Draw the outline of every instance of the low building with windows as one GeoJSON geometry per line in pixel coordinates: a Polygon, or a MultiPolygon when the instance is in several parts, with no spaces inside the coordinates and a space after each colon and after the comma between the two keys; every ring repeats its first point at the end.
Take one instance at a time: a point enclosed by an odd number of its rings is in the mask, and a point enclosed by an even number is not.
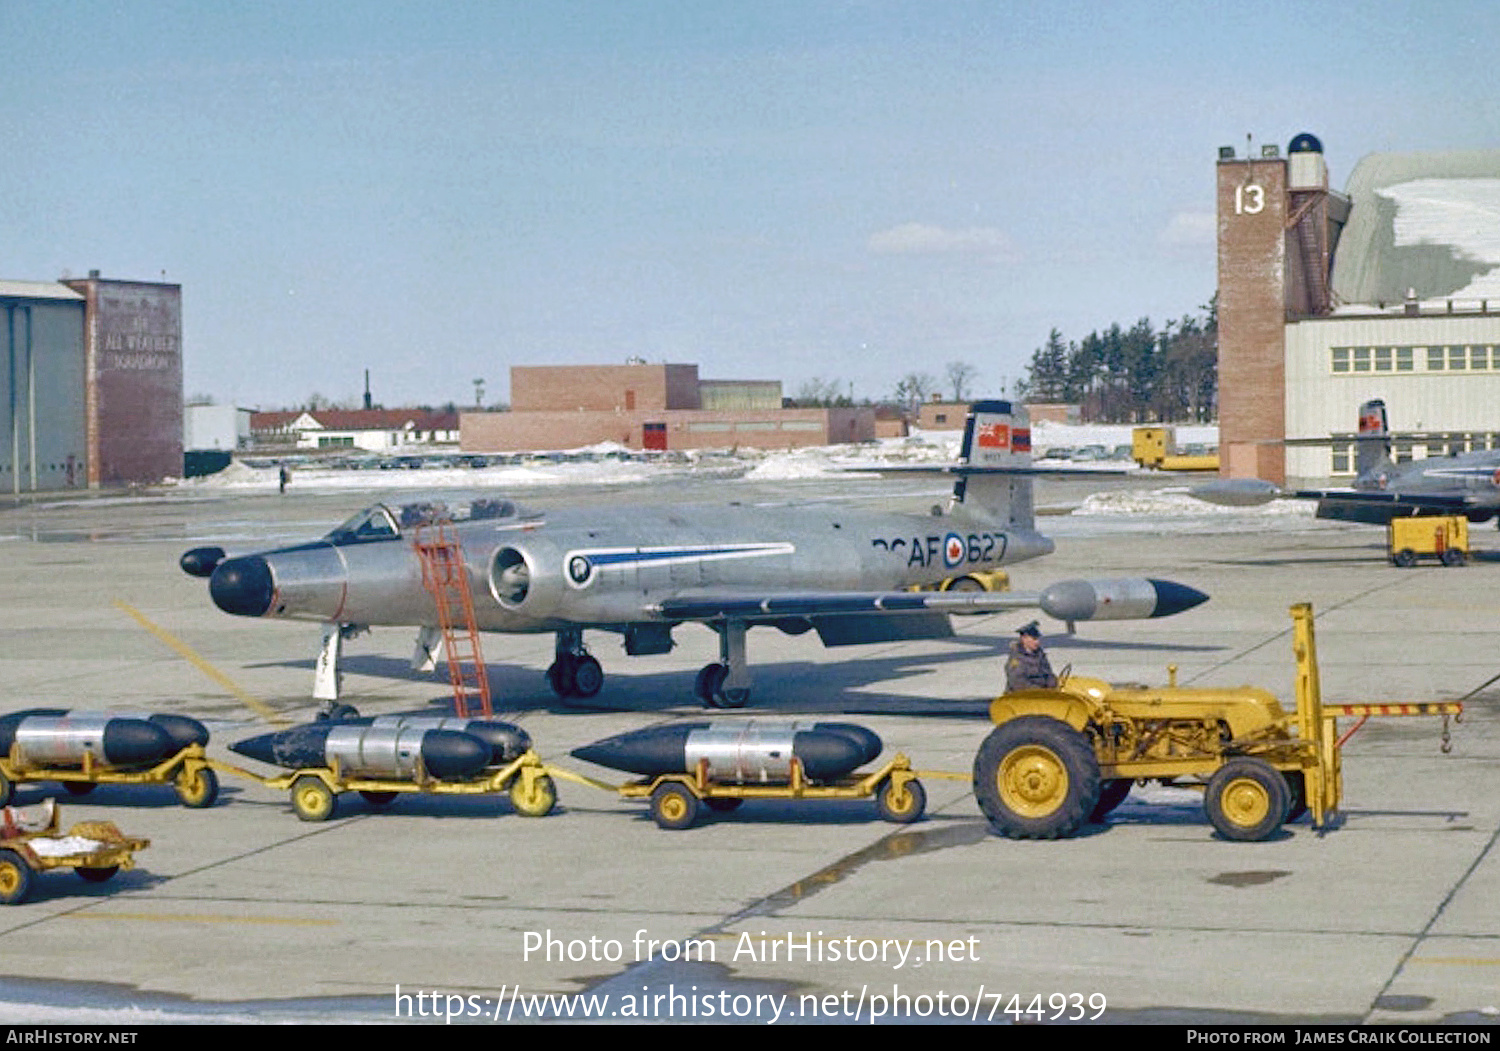
{"type": "Polygon", "coordinates": [[[456,445],[459,439],[459,413],[455,410],[399,409],[320,410],[257,412],[251,417],[251,431],[255,447],[262,450],[332,451],[357,449],[380,453],[434,446],[456,445]]]}

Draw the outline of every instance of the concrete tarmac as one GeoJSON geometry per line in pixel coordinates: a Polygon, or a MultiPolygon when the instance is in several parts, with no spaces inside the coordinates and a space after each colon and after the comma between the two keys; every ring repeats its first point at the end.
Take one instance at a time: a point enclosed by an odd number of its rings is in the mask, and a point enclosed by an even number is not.
{"type": "MultiPolygon", "coordinates": [[[[1065,516],[1040,520],[1058,539],[1057,554],[1010,569],[1018,588],[1079,576],[1152,575],[1205,589],[1212,602],[1170,620],[1082,625],[1074,638],[1044,622],[1052,664],[1114,681],[1164,682],[1171,663],[1183,685],[1261,685],[1291,703],[1293,672],[1288,605],[1313,602],[1325,701],[1464,700],[1468,710],[1444,755],[1438,718],[1373,720],[1344,749],[1345,805],[1340,826],[1321,834],[1302,821],[1266,843],[1230,843],[1214,834],[1193,791],[1139,786],[1108,822],[1065,842],[1012,842],[990,834],[967,780],[1012,633],[1028,613],[959,618],[957,638],[823,650],[814,636],[752,631],[753,716],[834,715],[868,725],[922,769],[957,771],[962,780],[927,778],[928,818],[910,827],[882,823],[872,803],[751,803],[680,833],[658,830],[640,803],[562,782],[558,810],[542,820],[514,815],[506,799],[402,796],[385,813],[348,794],[328,823],[299,822],[284,793],[228,776],[217,807],[188,811],[169,789],[104,787],[77,801],[48,783],[21,786],[19,803],[59,794],[65,823],[102,818],[153,841],[135,869],[99,886],[60,872],[41,877],[29,903],[0,910],[0,1021],[356,1020],[522,1021],[545,994],[590,994],[551,1002],[551,1018],[593,1010],[608,1019],[834,1021],[875,1014],[912,1020],[1492,1023],[1500,1016],[1500,659],[1493,642],[1500,566],[1495,533],[1476,527],[1474,565],[1396,569],[1384,561],[1382,529],[1308,522],[1264,528],[1232,518],[1163,524],[1141,515],[1100,528],[1065,516]]],[[[132,608],[287,720],[308,720],[317,625],[250,621],[221,614],[175,561],[187,546],[224,539],[241,549],[321,534],[360,505],[358,494],[46,499],[0,512],[0,713],[31,707],[128,708],[195,715],[211,725],[211,755],[245,765],[226,745],[267,728],[245,703],[128,614],[132,608]]],[[[627,659],[611,634],[588,635],[608,677],[589,707],[562,706],[544,684],[551,637],[484,636],[485,652],[501,715],[526,727],[544,758],[614,782],[624,777],[571,760],[570,749],[621,731],[705,715],[689,695],[694,671],[718,654],[714,635],[689,624],[669,656],[627,659]]],[[[367,714],[446,708],[446,680],[407,671],[413,632],[383,628],[346,644],[345,699],[367,714]]],[[[519,498],[528,503],[650,501],[649,488],[519,498]]],[[[1042,492],[1043,504],[1106,487],[1081,481],[1042,492]]],[[[781,482],[767,491],[792,500],[828,487],[781,482]]],[[[689,489],[689,498],[751,499],[743,486],[727,494],[689,489]]]]}

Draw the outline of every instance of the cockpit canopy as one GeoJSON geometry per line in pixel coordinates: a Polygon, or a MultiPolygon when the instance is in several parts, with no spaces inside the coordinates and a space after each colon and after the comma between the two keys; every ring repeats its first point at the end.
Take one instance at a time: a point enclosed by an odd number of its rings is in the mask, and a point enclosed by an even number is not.
{"type": "Polygon", "coordinates": [[[403,530],[444,519],[455,522],[523,517],[523,510],[512,501],[498,498],[479,498],[455,509],[440,501],[424,501],[401,505],[394,511],[383,504],[376,504],[357,513],[326,534],[325,540],[336,546],[400,539],[403,530]]]}

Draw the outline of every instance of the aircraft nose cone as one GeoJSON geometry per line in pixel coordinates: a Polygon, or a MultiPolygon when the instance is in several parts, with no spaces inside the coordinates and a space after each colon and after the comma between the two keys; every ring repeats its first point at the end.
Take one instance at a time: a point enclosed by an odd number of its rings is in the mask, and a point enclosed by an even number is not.
{"type": "Polygon", "coordinates": [[[1208,600],[1209,595],[1192,587],[1171,581],[1151,578],[1150,582],[1156,591],[1156,607],[1152,617],[1169,616],[1197,606],[1208,600]]]}
{"type": "Polygon", "coordinates": [[[250,556],[230,559],[219,564],[212,574],[210,581],[210,594],[215,604],[226,613],[248,616],[263,616],[270,610],[274,595],[274,585],[269,564],[261,556],[250,556]]]}
{"type": "Polygon", "coordinates": [[[211,546],[191,549],[182,555],[179,563],[184,572],[195,577],[209,577],[226,556],[223,547],[211,546]]]}
{"type": "Polygon", "coordinates": [[[268,733],[228,745],[231,750],[252,759],[272,765],[277,765],[276,743],[277,733],[268,733]]]}

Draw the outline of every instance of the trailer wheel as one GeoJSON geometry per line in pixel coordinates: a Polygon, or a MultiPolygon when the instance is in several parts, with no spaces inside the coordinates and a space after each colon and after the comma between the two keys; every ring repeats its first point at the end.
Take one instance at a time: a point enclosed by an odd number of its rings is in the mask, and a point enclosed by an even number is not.
{"type": "Polygon", "coordinates": [[[902,824],[915,822],[921,819],[925,811],[926,793],[919,781],[912,779],[898,786],[894,778],[886,777],[877,788],[876,805],[881,818],[889,822],[902,824]]]}
{"type": "Polygon", "coordinates": [[[1126,799],[1134,782],[1130,778],[1108,779],[1101,781],[1099,800],[1090,814],[1090,822],[1100,823],[1126,799]]]}
{"type": "Polygon", "coordinates": [[[1011,719],[995,729],[981,745],[974,765],[974,788],[980,807],[997,833],[1014,838],[1051,839],[1070,835],[1084,823],[1100,800],[1100,778],[1097,760],[1086,737],[1060,720],[1048,716],[1032,715],[1011,719]]]}
{"type": "Polygon", "coordinates": [[[186,808],[210,808],[215,802],[220,788],[217,776],[213,770],[206,768],[201,768],[191,771],[185,768],[177,776],[174,787],[180,801],[186,808]]]}
{"type": "Polygon", "coordinates": [[[510,787],[510,798],[514,811],[522,816],[533,817],[543,817],[550,813],[556,804],[557,798],[555,784],[550,776],[543,775],[533,779],[530,790],[528,791],[525,777],[517,776],[510,787]]]}
{"type": "Polygon", "coordinates": [[[386,807],[392,804],[397,797],[398,793],[390,790],[360,790],[360,794],[371,806],[380,807],[386,807]]]}
{"type": "Polygon", "coordinates": [[[1257,841],[1265,839],[1282,824],[1288,812],[1289,790],[1286,779],[1279,772],[1262,760],[1241,757],[1228,761],[1213,775],[1206,789],[1205,806],[1208,818],[1218,832],[1226,838],[1238,841],[1257,841]]]}
{"type": "Polygon", "coordinates": [[[9,805],[14,795],[14,783],[2,772],[0,772],[0,806],[4,806],[9,805]]]}
{"type": "Polygon", "coordinates": [[[330,818],[335,810],[336,797],[330,788],[317,776],[306,775],[296,779],[291,788],[291,800],[293,808],[299,819],[309,822],[321,822],[330,818]]]}
{"type": "Polygon", "coordinates": [[[699,799],[687,787],[677,782],[665,782],[657,787],[651,798],[650,811],[653,819],[662,829],[675,830],[687,829],[696,821],[699,809],[699,799]]]}
{"type": "Polygon", "coordinates": [[[1306,794],[1306,780],[1304,771],[1283,771],[1283,776],[1287,783],[1289,803],[1284,823],[1296,822],[1309,811],[1306,794]]]}
{"type": "Polygon", "coordinates": [[[1455,548],[1449,548],[1442,553],[1441,560],[1445,566],[1457,567],[1464,566],[1466,559],[1465,554],[1462,550],[1455,548]]]}
{"type": "Polygon", "coordinates": [[[81,797],[89,794],[97,788],[97,784],[93,782],[67,781],[63,781],[62,783],[67,793],[72,796],[81,797]]]}
{"type": "Polygon", "coordinates": [[[0,850],[0,904],[10,905],[20,903],[28,896],[32,880],[32,869],[16,852],[9,850],[0,850]]]}
{"type": "Polygon", "coordinates": [[[1396,552],[1390,557],[1393,564],[1399,567],[1408,568],[1416,565],[1417,559],[1416,553],[1411,549],[1407,548],[1396,552]]]}
{"type": "Polygon", "coordinates": [[[86,882],[95,883],[105,883],[118,873],[120,866],[114,865],[106,867],[79,867],[75,869],[76,874],[86,882]]]}

